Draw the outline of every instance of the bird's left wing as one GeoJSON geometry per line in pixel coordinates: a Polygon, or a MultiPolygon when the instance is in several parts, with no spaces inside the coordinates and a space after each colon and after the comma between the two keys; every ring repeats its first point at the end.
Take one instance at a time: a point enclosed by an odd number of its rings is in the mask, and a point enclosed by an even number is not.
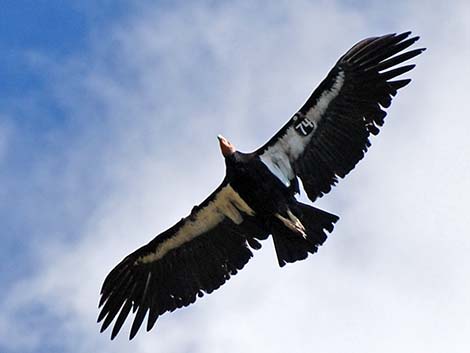
{"type": "Polygon", "coordinates": [[[101,310],[97,322],[103,321],[101,332],[105,330],[117,316],[111,335],[112,340],[118,333],[131,310],[136,314],[130,332],[130,340],[134,337],[147,314],[147,331],[151,329],[160,315],[192,303],[204,293],[210,293],[219,287],[246,264],[252,255],[248,245],[257,250],[262,246],[255,240],[267,238],[267,234],[258,226],[254,212],[235,191],[228,182],[224,181],[203,203],[193,208],[191,214],[155,238],[149,243],[127,256],[107,275],[102,287],[100,304],[101,310]]]}
{"type": "Polygon", "coordinates": [[[420,38],[418,37],[409,38],[410,32],[397,35],[393,34],[365,39],[354,46],[341,57],[327,76],[300,109],[275,136],[256,152],[263,163],[287,186],[299,176],[302,181],[305,191],[312,201],[328,192],[337,181],[338,176],[342,178],[351,171],[370,146],[369,138],[370,134],[376,135],[383,124],[386,113],[384,109],[390,106],[392,98],[398,91],[412,80],[406,79],[392,80],[396,77],[412,69],[414,65],[396,66],[420,54],[425,49],[416,49],[403,52],[420,38]]]}

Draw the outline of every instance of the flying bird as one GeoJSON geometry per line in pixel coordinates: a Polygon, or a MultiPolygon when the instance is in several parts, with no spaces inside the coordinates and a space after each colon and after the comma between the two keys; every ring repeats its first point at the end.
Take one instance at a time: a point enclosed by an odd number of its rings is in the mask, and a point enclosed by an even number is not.
{"type": "Polygon", "coordinates": [[[420,38],[410,36],[411,32],[363,39],[343,55],[297,113],[264,145],[252,153],[240,153],[224,136],[218,136],[221,151],[225,160],[226,174],[220,186],[187,216],[143,246],[124,258],[107,276],[102,286],[98,322],[102,322],[101,333],[114,322],[111,339],[117,335],[131,310],[135,314],[129,339],[133,338],[147,316],[147,331],[151,330],[160,315],[194,303],[197,298],[218,288],[245,266],[255,251],[261,247],[260,241],[272,236],[279,266],[305,259],[323,244],[339,217],[335,215],[296,200],[300,180],[309,199],[313,201],[329,192],[340,178],[344,178],[362,158],[370,145],[369,136],[378,134],[394,95],[412,80],[395,78],[413,69],[415,65],[402,63],[422,53],[424,48],[405,51],[420,38]]]}

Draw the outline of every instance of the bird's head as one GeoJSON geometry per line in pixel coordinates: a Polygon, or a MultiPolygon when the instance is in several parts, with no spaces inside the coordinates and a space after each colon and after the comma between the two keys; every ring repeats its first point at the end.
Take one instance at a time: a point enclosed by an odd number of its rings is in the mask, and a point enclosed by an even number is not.
{"type": "Polygon", "coordinates": [[[218,138],[221,150],[222,153],[225,158],[232,155],[232,154],[236,152],[235,146],[229,142],[226,138],[219,134],[217,137],[218,138]]]}

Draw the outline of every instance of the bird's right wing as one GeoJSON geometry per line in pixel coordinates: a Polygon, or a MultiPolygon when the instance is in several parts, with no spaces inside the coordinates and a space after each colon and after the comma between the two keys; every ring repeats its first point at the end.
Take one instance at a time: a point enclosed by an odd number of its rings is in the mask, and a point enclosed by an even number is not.
{"type": "Polygon", "coordinates": [[[105,330],[117,316],[111,336],[112,339],[118,334],[131,309],[136,312],[130,334],[130,340],[134,337],[148,313],[147,331],[151,329],[160,315],[192,303],[204,293],[210,293],[222,285],[248,262],[252,255],[248,245],[257,250],[262,246],[255,238],[264,239],[268,236],[258,224],[254,212],[237,193],[228,182],[224,181],[201,205],[194,207],[191,214],[166,231],[159,235],[149,243],[124,258],[107,276],[102,287],[100,304],[101,310],[97,322],[103,321],[101,332],[105,330]]]}
{"type": "Polygon", "coordinates": [[[410,79],[393,80],[398,76],[412,69],[414,65],[396,66],[422,53],[425,49],[416,49],[403,52],[420,38],[418,37],[409,38],[410,32],[397,35],[393,34],[365,39],[355,45],[341,57],[327,76],[300,109],[277,134],[256,152],[261,160],[284,184],[289,185],[296,177],[300,177],[307,195],[312,201],[330,191],[332,185],[336,183],[338,177],[344,178],[363,157],[370,145],[369,134],[377,135],[386,115],[385,108],[389,107],[397,91],[409,83],[410,79]]]}

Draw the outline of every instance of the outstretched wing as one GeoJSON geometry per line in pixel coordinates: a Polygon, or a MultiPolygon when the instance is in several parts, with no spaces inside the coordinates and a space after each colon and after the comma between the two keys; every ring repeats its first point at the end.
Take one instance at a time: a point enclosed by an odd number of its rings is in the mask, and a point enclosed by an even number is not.
{"type": "Polygon", "coordinates": [[[338,177],[344,178],[362,158],[370,145],[369,136],[378,134],[379,127],[383,125],[386,114],[384,109],[390,106],[392,98],[399,89],[407,85],[412,80],[408,79],[392,80],[396,77],[411,70],[415,65],[396,66],[422,53],[425,49],[416,49],[402,52],[417,41],[419,37],[408,38],[411,32],[407,32],[398,35],[392,34],[366,39],[358,43],[342,56],[327,76],[300,109],[275,136],[256,152],[264,164],[287,186],[297,177],[301,178],[306,193],[312,201],[330,191],[338,177]]]}
{"type": "Polygon", "coordinates": [[[219,287],[246,264],[252,255],[248,245],[257,250],[262,246],[253,238],[264,239],[268,236],[257,224],[254,212],[234,190],[228,182],[224,181],[202,204],[193,208],[191,214],[155,238],[149,243],[126,257],[109,273],[102,286],[100,304],[101,310],[97,322],[103,321],[101,332],[105,330],[117,316],[111,335],[111,340],[116,336],[131,310],[135,315],[130,334],[130,340],[134,337],[147,314],[147,331],[151,329],[160,315],[195,302],[197,296],[201,297],[204,293],[210,293],[219,287]]]}

